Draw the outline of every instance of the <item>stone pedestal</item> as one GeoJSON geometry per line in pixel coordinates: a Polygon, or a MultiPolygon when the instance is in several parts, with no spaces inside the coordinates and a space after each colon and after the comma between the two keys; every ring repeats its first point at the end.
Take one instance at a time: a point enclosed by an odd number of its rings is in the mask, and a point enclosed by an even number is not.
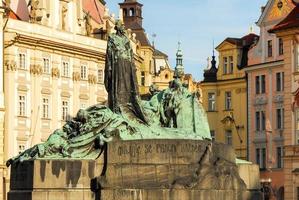
{"type": "Polygon", "coordinates": [[[11,187],[9,194],[9,200],[77,200],[153,200],[229,200],[259,199],[259,187],[258,181],[259,174],[253,165],[243,165],[238,167],[235,163],[235,155],[232,148],[222,144],[211,144],[207,141],[179,140],[142,140],[138,141],[115,141],[108,144],[106,149],[99,159],[95,161],[89,160],[39,160],[23,162],[12,166],[11,187]],[[241,171],[242,176],[238,175],[241,171]]]}

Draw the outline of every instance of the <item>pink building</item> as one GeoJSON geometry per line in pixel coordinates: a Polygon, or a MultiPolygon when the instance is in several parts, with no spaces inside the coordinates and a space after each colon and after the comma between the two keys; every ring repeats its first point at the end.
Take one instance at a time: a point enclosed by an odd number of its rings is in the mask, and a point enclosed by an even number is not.
{"type": "Polygon", "coordinates": [[[262,12],[257,24],[260,28],[260,38],[248,53],[248,66],[245,70],[248,78],[248,131],[249,159],[260,166],[261,172],[261,182],[271,183],[272,192],[269,193],[271,199],[282,199],[284,191],[283,158],[285,135],[289,134],[285,128],[285,110],[289,108],[284,107],[285,95],[285,89],[289,86],[285,84],[284,59],[284,47],[283,40],[274,34],[267,32],[272,28],[289,14],[295,6],[294,2],[290,0],[279,1],[275,0],[269,0],[265,7],[262,7],[262,12]]]}

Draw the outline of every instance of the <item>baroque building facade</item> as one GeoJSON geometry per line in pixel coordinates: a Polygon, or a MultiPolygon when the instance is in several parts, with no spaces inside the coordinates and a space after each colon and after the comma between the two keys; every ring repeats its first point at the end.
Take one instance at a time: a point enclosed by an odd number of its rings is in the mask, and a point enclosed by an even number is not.
{"type": "Polygon", "coordinates": [[[2,21],[4,25],[4,39],[2,51],[4,56],[3,65],[3,75],[4,105],[0,112],[5,111],[5,118],[4,131],[0,133],[1,145],[0,156],[1,160],[0,181],[1,190],[0,195],[1,199],[5,199],[9,188],[9,170],[5,166],[5,161],[34,145],[45,141],[50,133],[61,126],[81,108],[85,108],[91,105],[99,103],[105,103],[107,96],[104,84],[104,71],[107,34],[113,29],[114,19],[108,12],[102,1],[96,1],[96,4],[86,4],[86,1],[32,1],[28,8],[26,1],[19,0],[6,5],[6,16],[2,21]]]}
{"type": "Polygon", "coordinates": [[[289,62],[288,57],[290,53],[290,45],[283,39],[268,31],[280,22],[294,9],[295,5],[294,1],[290,0],[269,0],[264,8],[262,6],[262,12],[257,24],[260,28],[260,37],[258,42],[250,49],[248,57],[249,57],[248,65],[245,69],[248,77],[248,121],[249,155],[249,159],[260,166],[261,182],[272,189],[264,194],[268,199],[283,199],[284,193],[287,194],[286,182],[288,178],[284,174],[286,156],[284,159],[286,145],[290,145],[291,129],[292,125],[291,110],[291,101],[292,97],[291,92],[292,82],[291,67],[285,67],[285,64],[289,62]]]}
{"type": "Polygon", "coordinates": [[[284,127],[284,152],[283,161],[284,165],[283,169],[284,175],[284,200],[299,199],[299,177],[298,179],[299,171],[299,131],[299,126],[299,75],[298,77],[299,67],[299,23],[298,15],[299,11],[299,5],[297,4],[295,8],[280,22],[272,28],[269,32],[275,35],[282,40],[284,45],[283,48],[284,55],[283,70],[285,75],[284,100],[283,105],[285,110],[284,127]]]}
{"type": "Polygon", "coordinates": [[[246,79],[244,68],[247,64],[247,53],[250,46],[257,40],[258,36],[254,34],[250,34],[240,38],[226,38],[216,49],[219,53],[219,64],[217,69],[215,55],[212,56],[211,66],[204,73],[204,79],[200,85],[202,90],[203,102],[203,106],[206,110],[211,132],[213,140],[227,144],[232,145],[238,158],[246,160],[247,158],[247,127],[246,104],[246,96],[247,92],[246,79]]]}

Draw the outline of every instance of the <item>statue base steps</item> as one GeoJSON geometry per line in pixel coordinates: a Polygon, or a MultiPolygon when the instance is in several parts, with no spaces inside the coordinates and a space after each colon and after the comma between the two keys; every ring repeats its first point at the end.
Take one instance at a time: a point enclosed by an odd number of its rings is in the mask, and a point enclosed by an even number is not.
{"type": "Polygon", "coordinates": [[[221,144],[212,144],[207,141],[181,140],[140,140],[136,141],[115,141],[108,144],[106,150],[98,160],[41,160],[27,161],[11,166],[11,178],[10,191],[8,195],[8,200],[114,200],[198,200],[202,199],[209,200],[234,200],[259,199],[259,171],[257,165],[243,164],[238,167],[235,163],[235,154],[231,147],[221,144]]]}

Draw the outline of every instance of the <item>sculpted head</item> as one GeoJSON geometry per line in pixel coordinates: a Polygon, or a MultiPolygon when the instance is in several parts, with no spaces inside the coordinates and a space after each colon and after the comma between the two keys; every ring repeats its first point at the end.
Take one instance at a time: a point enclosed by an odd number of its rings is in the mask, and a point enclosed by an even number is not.
{"type": "Polygon", "coordinates": [[[124,24],[122,20],[117,20],[115,24],[115,28],[116,32],[124,35],[125,33],[125,28],[124,24]]]}

